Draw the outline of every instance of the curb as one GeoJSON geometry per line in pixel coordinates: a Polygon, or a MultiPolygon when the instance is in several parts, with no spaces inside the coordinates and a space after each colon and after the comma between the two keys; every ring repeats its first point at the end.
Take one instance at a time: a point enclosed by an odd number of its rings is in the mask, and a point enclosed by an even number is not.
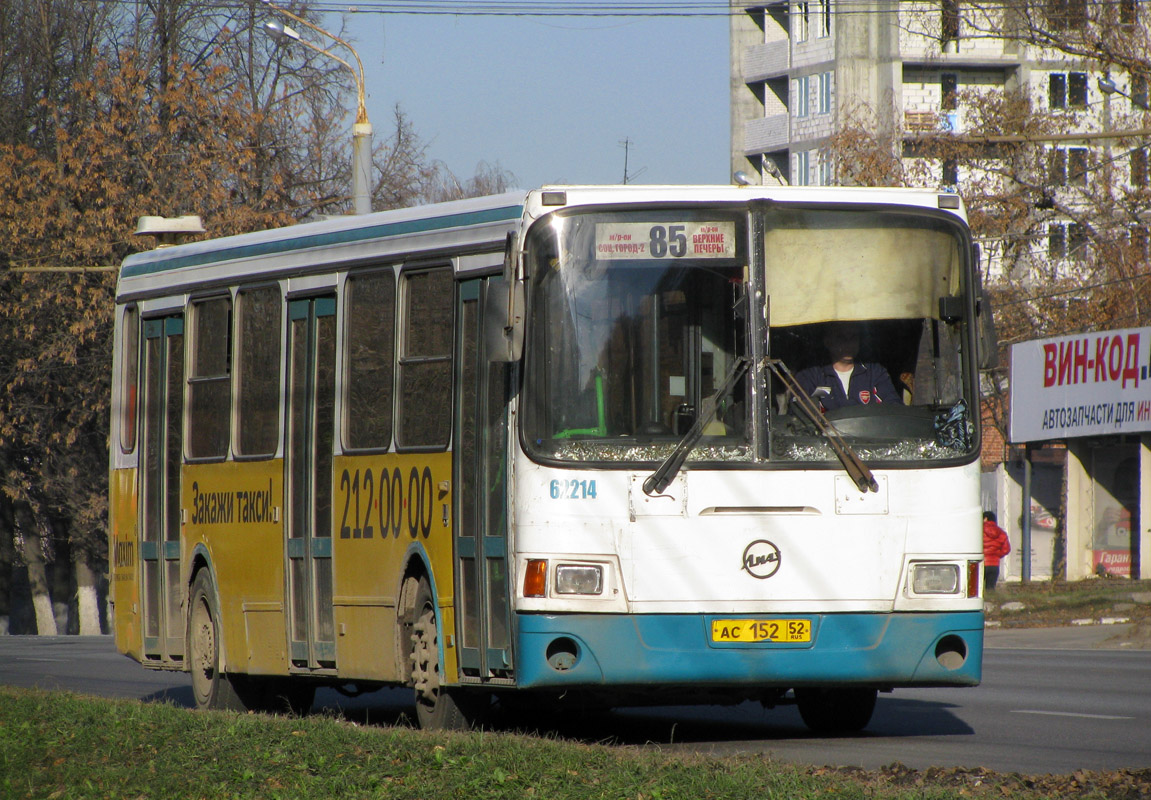
{"type": "Polygon", "coordinates": [[[1144,635],[1132,636],[1138,628],[1133,624],[1121,622],[1116,618],[1083,619],[1078,625],[1065,624],[1053,627],[1019,628],[1005,628],[989,625],[986,631],[985,647],[989,649],[1107,650],[1145,651],[1151,649],[1151,642],[1144,635]]]}
{"type": "MultiPolygon", "coordinates": [[[[1113,625],[1130,624],[1132,620],[1127,617],[1102,617],[1100,618],[1083,618],[1070,620],[1066,625],[1044,626],[1035,626],[1035,628],[1022,628],[1018,630],[1034,629],[1045,627],[1060,627],[1073,626],[1077,627],[1101,625],[1113,625]]],[[[998,629],[1002,627],[1002,621],[998,620],[985,620],[985,628],[992,629],[998,629]]]]}

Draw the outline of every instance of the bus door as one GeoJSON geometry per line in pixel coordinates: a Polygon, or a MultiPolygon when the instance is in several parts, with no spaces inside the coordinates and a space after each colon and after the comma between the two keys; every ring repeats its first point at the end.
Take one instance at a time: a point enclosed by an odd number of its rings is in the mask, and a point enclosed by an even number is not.
{"type": "Polygon", "coordinates": [[[180,480],[182,457],[183,389],[184,375],[183,316],[176,315],[143,321],[144,332],[141,440],[144,463],[141,478],[140,550],[143,570],[143,617],[145,658],[167,663],[183,660],[185,632],[183,611],[184,589],[181,579],[181,529],[180,480]]]}
{"type": "Polygon", "coordinates": [[[286,552],[290,611],[288,620],[291,666],[295,669],[334,669],[336,659],[333,615],[332,520],[332,485],[336,327],[336,303],[334,295],[290,301],[289,306],[289,345],[287,351],[288,400],[285,490],[287,494],[286,552]]]}
{"type": "Polygon", "coordinates": [[[456,487],[455,539],[457,618],[461,671],[465,678],[485,680],[514,677],[511,645],[507,537],[507,405],[511,367],[505,363],[488,363],[483,337],[483,305],[480,294],[488,288],[487,280],[474,280],[461,284],[457,351],[460,355],[457,427],[453,480],[456,487]]]}

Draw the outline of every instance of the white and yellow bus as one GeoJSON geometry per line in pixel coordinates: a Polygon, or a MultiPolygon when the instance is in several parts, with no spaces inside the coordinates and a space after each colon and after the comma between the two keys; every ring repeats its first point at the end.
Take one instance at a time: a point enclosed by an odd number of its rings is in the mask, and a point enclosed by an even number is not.
{"type": "Polygon", "coordinates": [[[199,707],[307,709],[317,687],[412,686],[421,726],[466,727],[501,696],[628,705],[756,698],[767,705],[794,702],[813,729],[853,731],[868,724],[879,692],[910,686],[971,686],[980,681],[983,640],[979,487],[978,348],[988,310],[981,300],[976,256],[959,196],[929,191],[827,188],[567,186],[332,220],[153,250],[126,258],[118,280],[113,388],[110,557],[117,647],[150,669],[189,671],[199,707]],[[857,335],[855,377],[873,380],[841,408],[806,378],[825,365],[828,327],[845,321],[857,335]]]}

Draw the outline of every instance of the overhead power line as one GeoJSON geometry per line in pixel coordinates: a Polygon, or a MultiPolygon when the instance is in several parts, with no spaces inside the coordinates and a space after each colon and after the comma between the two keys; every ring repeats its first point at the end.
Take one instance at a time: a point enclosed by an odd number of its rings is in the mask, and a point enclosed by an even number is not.
{"type": "Polygon", "coordinates": [[[321,2],[312,4],[309,9],[326,13],[377,13],[418,15],[555,17],[564,16],[593,17],[668,17],[729,16],[733,13],[743,13],[743,9],[733,9],[725,2],[657,2],[653,0],[649,2],[607,3],[597,0],[558,0],[554,2],[540,2],[536,0],[498,0],[494,2],[431,2],[427,0],[395,0],[384,2],[371,1],[355,3],[321,2]]]}
{"type": "MultiPolygon", "coordinates": [[[[726,0],[703,0],[687,1],[633,0],[621,3],[612,3],[601,0],[498,0],[474,3],[463,0],[322,0],[309,4],[309,10],[324,13],[363,13],[470,16],[571,17],[711,17],[740,15],[777,4],[773,2],[751,3],[733,6],[726,0]]],[[[895,0],[891,2],[876,0],[855,0],[848,6],[834,8],[835,15],[886,14],[898,9],[902,11],[938,11],[938,0],[895,0]]],[[[1012,9],[1016,10],[1031,9],[1037,13],[1046,13],[1046,3],[1035,0],[985,0],[971,5],[970,12],[983,13],[1012,9]]],[[[1131,0],[1098,0],[1092,8],[1115,7],[1131,0]]],[[[1148,0],[1135,0],[1144,4],[1148,0]]]]}
{"type": "MultiPolygon", "coordinates": [[[[692,2],[660,2],[656,0],[634,0],[622,3],[613,3],[596,0],[499,0],[474,3],[462,0],[327,0],[306,3],[307,13],[332,14],[441,15],[446,16],[571,17],[725,17],[747,13],[755,8],[732,7],[724,0],[696,0],[692,2]]],[[[239,6],[252,5],[261,10],[256,0],[207,0],[200,8],[233,11],[239,6]]],[[[140,0],[104,0],[109,3],[137,7],[140,0]]],[[[900,2],[920,3],[927,0],[896,0],[900,2]]],[[[282,5],[291,5],[287,0],[282,5]]]]}
{"type": "Polygon", "coordinates": [[[1082,284],[1046,293],[1017,297],[1010,300],[1001,300],[994,303],[994,307],[999,308],[1068,296],[1082,295],[1092,290],[1106,288],[1116,285],[1151,279],[1151,273],[1139,273],[1128,276],[1122,276],[1111,279],[1089,284],[1082,284]]]}
{"type": "MultiPolygon", "coordinates": [[[[640,0],[616,4],[595,0],[495,0],[491,2],[470,3],[465,0],[320,0],[307,4],[307,11],[323,14],[373,14],[427,16],[534,18],[588,17],[611,18],[670,18],[729,17],[755,13],[780,4],[778,0],[732,6],[725,0],[668,1],[640,0]]],[[[900,13],[939,13],[939,0],[854,0],[850,4],[833,6],[836,17],[900,13]]],[[[1045,15],[1047,7],[1046,0],[984,0],[965,6],[964,16],[993,14],[1010,10],[1045,15]]],[[[203,6],[230,11],[253,0],[209,0],[203,6]]],[[[1117,8],[1133,0],[1095,0],[1091,8],[1097,11],[1109,7],[1117,8]]],[[[999,38],[995,31],[971,31],[969,38],[999,38]]],[[[139,0],[105,0],[105,2],[139,7],[139,0]]],[[[1137,5],[1147,5],[1151,0],[1134,0],[1137,5]]]]}

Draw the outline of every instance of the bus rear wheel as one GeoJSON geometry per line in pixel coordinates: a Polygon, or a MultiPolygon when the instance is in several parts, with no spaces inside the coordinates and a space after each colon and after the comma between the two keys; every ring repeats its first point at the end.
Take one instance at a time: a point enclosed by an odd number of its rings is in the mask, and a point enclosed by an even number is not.
{"type": "Polygon", "coordinates": [[[416,589],[414,602],[407,628],[409,635],[408,659],[410,671],[410,681],[414,689],[417,721],[422,729],[463,730],[471,728],[486,705],[487,695],[458,688],[444,686],[442,667],[440,663],[436,609],[430,586],[425,578],[421,578],[416,589]]]}
{"type": "Polygon", "coordinates": [[[870,688],[796,688],[795,693],[797,706],[803,721],[813,732],[834,734],[853,733],[860,731],[870,722],[876,703],[878,690],[870,688]]]}
{"type": "Polygon", "coordinates": [[[226,675],[220,670],[221,658],[219,621],[219,612],[213,583],[207,570],[201,570],[191,585],[187,635],[187,656],[191,674],[193,694],[198,709],[245,710],[245,705],[226,675]]]}

